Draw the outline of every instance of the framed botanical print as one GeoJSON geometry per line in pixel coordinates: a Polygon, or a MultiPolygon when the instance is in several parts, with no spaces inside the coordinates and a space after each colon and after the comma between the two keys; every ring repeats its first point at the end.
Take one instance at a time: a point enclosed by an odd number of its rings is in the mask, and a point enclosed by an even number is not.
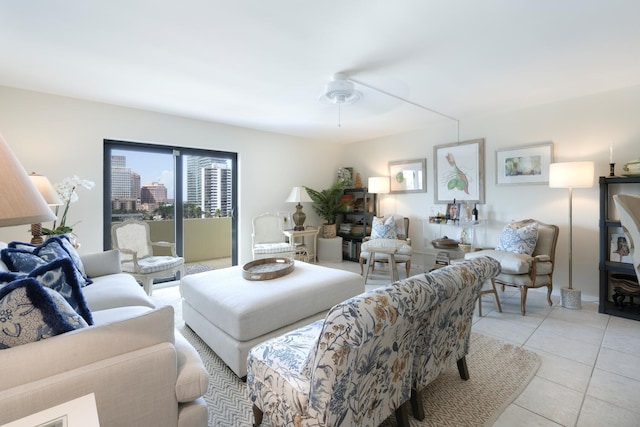
{"type": "Polygon", "coordinates": [[[466,141],[434,146],[435,203],[447,203],[453,200],[484,203],[485,194],[484,155],[484,138],[466,141]]]}
{"type": "Polygon", "coordinates": [[[390,188],[390,193],[405,193],[426,192],[426,159],[417,159],[413,160],[393,161],[389,162],[390,188]]]}
{"type": "Polygon", "coordinates": [[[496,185],[548,184],[549,180],[549,173],[550,165],[553,161],[553,142],[496,150],[496,185]]]}

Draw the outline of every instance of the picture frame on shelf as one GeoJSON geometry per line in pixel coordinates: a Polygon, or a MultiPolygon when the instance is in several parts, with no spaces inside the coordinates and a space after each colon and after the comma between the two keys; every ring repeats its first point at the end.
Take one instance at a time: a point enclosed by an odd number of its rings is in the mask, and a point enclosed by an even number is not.
{"type": "Polygon", "coordinates": [[[390,186],[390,192],[395,194],[410,193],[426,192],[426,159],[415,159],[411,160],[390,161],[388,165],[389,166],[390,186]]]}
{"type": "Polygon", "coordinates": [[[546,142],[522,146],[496,150],[496,186],[520,185],[549,184],[549,167],[553,160],[553,142],[546,142]]]}
{"type": "Polygon", "coordinates": [[[615,233],[611,235],[610,256],[610,261],[618,262],[623,263],[633,263],[633,259],[630,253],[630,249],[625,235],[616,233],[615,233]]]}
{"type": "Polygon", "coordinates": [[[485,173],[484,169],[485,153],[485,139],[477,139],[434,146],[435,202],[443,204],[453,200],[466,201],[484,204],[485,192],[485,173]]]}

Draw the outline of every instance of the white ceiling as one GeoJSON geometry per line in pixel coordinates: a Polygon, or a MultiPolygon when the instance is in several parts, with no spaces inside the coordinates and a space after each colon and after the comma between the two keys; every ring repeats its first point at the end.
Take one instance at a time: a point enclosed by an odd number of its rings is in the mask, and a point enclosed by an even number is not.
{"type": "Polygon", "coordinates": [[[353,78],[462,120],[480,115],[517,109],[640,84],[640,0],[356,0],[58,0],[0,1],[0,85],[15,87],[333,142],[351,142],[423,128],[434,123],[455,122],[359,86],[364,98],[359,103],[341,107],[342,127],[338,127],[338,107],[317,101],[332,74],[343,71],[353,78]]]}

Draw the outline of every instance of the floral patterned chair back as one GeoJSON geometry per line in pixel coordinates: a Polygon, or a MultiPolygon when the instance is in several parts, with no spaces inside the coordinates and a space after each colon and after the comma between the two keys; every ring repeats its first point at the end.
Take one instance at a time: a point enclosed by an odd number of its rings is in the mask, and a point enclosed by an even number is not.
{"type": "Polygon", "coordinates": [[[400,425],[408,425],[406,407],[411,394],[413,358],[416,352],[416,320],[429,305],[438,303],[434,294],[425,293],[410,283],[402,281],[349,299],[333,307],[324,319],[254,347],[249,354],[247,385],[254,407],[255,425],[259,425],[263,416],[269,419],[270,425],[321,426],[377,426],[395,412],[400,425]]]}
{"type": "Polygon", "coordinates": [[[350,299],[333,307],[326,317],[313,359],[309,361],[313,375],[311,381],[309,412],[328,426],[347,425],[379,425],[411,397],[411,370],[415,353],[416,321],[424,295],[408,283],[400,282],[350,299]]]}
{"type": "MultiPolygon", "coordinates": [[[[499,274],[501,269],[499,261],[489,257],[481,257],[451,265],[422,276],[416,276],[406,281],[411,281],[413,286],[421,288],[421,292],[436,293],[439,303],[429,307],[418,324],[416,356],[414,360],[414,403],[413,408],[420,402],[420,391],[455,363],[457,363],[461,377],[467,380],[469,375],[466,366],[465,357],[469,351],[470,334],[475,303],[480,294],[483,284],[499,274]]],[[[419,419],[424,418],[424,413],[413,414],[419,419]]]]}

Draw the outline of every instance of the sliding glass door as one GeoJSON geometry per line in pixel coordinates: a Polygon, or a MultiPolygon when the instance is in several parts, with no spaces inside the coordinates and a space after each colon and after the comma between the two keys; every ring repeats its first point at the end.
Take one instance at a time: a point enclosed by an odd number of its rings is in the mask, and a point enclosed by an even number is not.
{"type": "Polygon", "coordinates": [[[105,140],[104,145],[104,249],[111,248],[111,224],[133,218],[149,222],[153,241],[175,241],[178,254],[185,257],[186,263],[200,263],[221,267],[237,264],[237,222],[236,218],[237,194],[237,157],[236,153],[105,140]]]}

